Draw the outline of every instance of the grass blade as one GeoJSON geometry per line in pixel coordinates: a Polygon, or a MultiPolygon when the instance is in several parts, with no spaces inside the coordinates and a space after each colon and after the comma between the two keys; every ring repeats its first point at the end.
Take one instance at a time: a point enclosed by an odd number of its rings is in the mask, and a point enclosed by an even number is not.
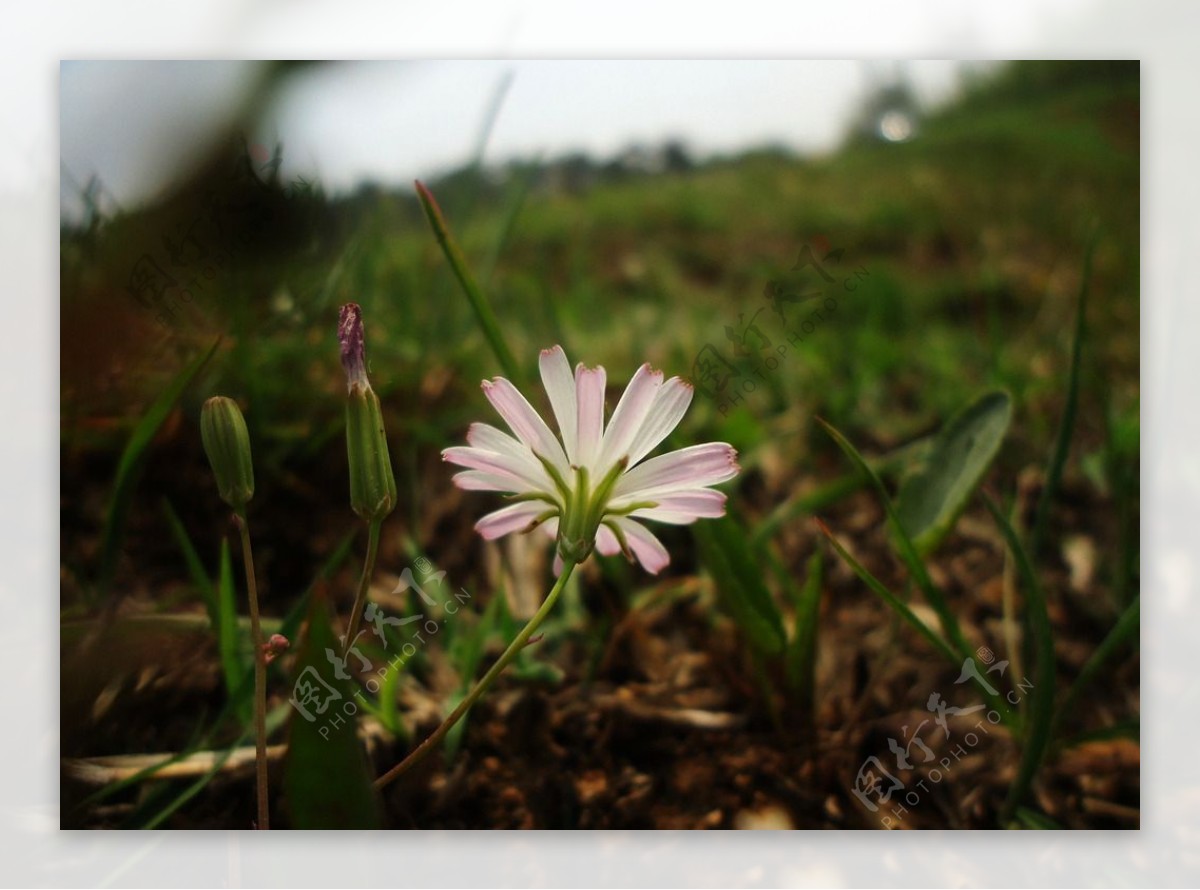
{"type": "Polygon", "coordinates": [[[216,628],[218,621],[218,612],[216,596],[212,582],[184,525],[168,500],[164,498],[162,504],[168,525],[182,553],[192,582],[203,599],[212,625],[216,628]]]}
{"type": "Polygon", "coordinates": [[[116,471],[102,536],[100,565],[98,585],[101,594],[105,593],[111,583],[137,477],[150,444],[188,385],[214,354],[220,342],[219,337],[209,349],[180,370],[137,423],[123,451],[116,471]]]}
{"type": "Polygon", "coordinates": [[[823,578],[823,562],[819,550],[809,560],[806,567],[806,579],[795,604],[795,626],[792,640],[788,648],[786,659],[786,677],[796,696],[797,704],[804,726],[815,727],[815,670],[818,622],[823,578]]]}
{"type": "Polygon", "coordinates": [[[1063,830],[1063,826],[1043,814],[1024,807],[1018,807],[1015,815],[1020,827],[1030,830],[1063,830]]]}
{"type": "Polygon", "coordinates": [[[140,827],[145,830],[156,829],[205,788],[222,769],[225,763],[236,749],[241,746],[246,737],[242,736],[231,743],[206,773],[198,777],[181,792],[173,795],[170,786],[162,786],[152,798],[153,803],[157,804],[158,794],[170,801],[142,820],[139,815],[145,810],[154,808],[148,805],[151,801],[144,802],[133,819],[140,821],[140,827]]]}
{"type": "Polygon", "coordinates": [[[927,601],[937,614],[942,625],[942,629],[958,652],[958,658],[968,657],[970,652],[958,624],[941,591],[932,581],[920,556],[900,520],[882,481],[854,446],[837,430],[821,418],[815,418],[857,467],[860,473],[870,480],[876,489],[883,504],[899,554],[916,580],[927,601]]]}
{"type": "Polygon", "coordinates": [[[713,577],[721,603],[759,654],[770,657],[783,653],[786,642],[781,613],[763,581],[757,560],[747,537],[738,523],[728,516],[719,520],[693,525],[692,530],[703,563],[713,577]]]}
{"type": "Polygon", "coordinates": [[[1066,715],[1072,708],[1083,690],[1091,684],[1104,666],[1138,630],[1140,623],[1140,594],[1130,604],[1119,617],[1117,622],[1101,643],[1086,661],[1057,711],[1055,724],[1056,728],[1060,728],[1066,715]]]}
{"type": "Polygon", "coordinates": [[[955,666],[961,666],[961,657],[950,644],[924,622],[898,597],[894,594],[853,557],[843,546],[824,522],[817,517],[816,522],[837,553],[865,584],[930,643],[934,649],[943,655],[955,666]]]}
{"type": "Polygon", "coordinates": [[[513,381],[522,381],[519,367],[505,341],[492,308],[471,273],[461,249],[449,230],[440,208],[431,192],[421,182],[417,181],[416,188],[421,206],[443,252],[471,305],[481,329],[506,376],[513,381]]]}
{"type": "MultiPolygon", "coordinates": [[[[868,477],[856,472],[820,486],[812,491],[790,497],[774,509],[755,529],[751,540],[757,545],[761,545],[774,536],[785,524],[798,517],[812,514],[869,484],[868,477]]],[[[870,463],[877,474],[889,473],[926,453],[931,443],[930,439],[922,438],[904,445],[870,463]]]]}
{"type": "Polygon", "coordinates": [[[1067,397],[1053,452],[1047,470],[1046,479],[1037,506],[1029,548],[1033,558],[1037,558],[1041,548],[1051,503],[1057,494],[1063,470],[1070,448],[1077,410],[1082,349],[1085,332],[1086,307],[1094,253],[1097,237],[1092,236],[1085,253],[1084,264],[1077,305],[1067,390],[1067,397]]]}
{"type": "Polygon", "coordinates": [[[985,496],[985,503],[1004,536],[1015,560],[1023,583],[1030,630],[1035,648],[1035,682],[1031,696],[1030,716],[1024,737],[1022,755],[1017,776],[1010,788],[1008,797],[1002,811],[1001,823],[1007,823],[1015,809],[1024,799],[1041,764],[1049,742],[1054,716],[1056,670],[1052,627],[1050,623],[1045,595],[1026,552],[1011,524],[993,501],[985,496]]]}

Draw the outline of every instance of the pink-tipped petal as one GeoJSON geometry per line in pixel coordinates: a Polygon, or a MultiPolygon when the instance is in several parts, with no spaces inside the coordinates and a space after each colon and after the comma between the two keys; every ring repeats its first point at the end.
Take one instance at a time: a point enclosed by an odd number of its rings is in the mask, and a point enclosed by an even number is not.
{"type": "Polygon", "coordinates": [[[513,532],[525,530],[535,518],[547,510],[547,504],[531,501],[518,503],[487,514],[474,525],[476,530],[485,540],[493,540],[513,532]]]}
{"type": "Polygon", "coordinates": [[[602,476],[612,464],[621,458],[630,454],[630,448],[642,427],[662,385],[663,372],[653,370],[648,363],[640,367],[631,380],[616,407],[605,431],[599,457],[594,468],[597,477],[602,476]]]}
{"type": "Polygon", "coordinates": [[[614,520],[624,535],[632,552],[644,569],[651,574],[657,574],[670,563],[669,555],[662,543],[647,529],[639,523],[624,517],[618,517],[614,520]]]}
{"type": "Polygon", "coordinates": [[[602,524],[597,530],[596,541],[596,548],[602,555],[609,556],[615,555],[621,552],[621,546],[618,539],[611,529],[602,524]]]}
{"type": "MultiPolygon", "coordinates": [[[[727,497],[724,493],[709,489],[700,489],[661,496],[651,499],[657,502],[654,508],[643,508],[633,511],[630,516],[636,518],[648,519],[669,524],[684,525],[703,518],[718,518],[724,515],[727,497]]],[[[613,508],[619,508],[620,504],[614,503],[613,508]]]]}
{"type": "Polygon", "coordinates": [[[672,432],[682,419],[692,401],[693,387],[687,382],[676,376],[665,382],[659,390],[645,420],[630,446],[629,457],[631,466],[635,464],[656,447],[672,432]]]}
{"type": "Polygon", "coordinates": [[[567,471],[566,457],[560,444],[544,421],[514,385],[505,378],[497,377],[492,380],[483,382],[482,387],[485,395],[519,439],[536,453],[547,459],[563,474],[567,471]]]}
{"type": "Polygon", "coordinates": [[[495,475],[511,478],[515,486],[524,489],[554,490],[552,484],[543,467],[505,454],[474,447],[457,446],[443,449],[442,456],[446,462],[469,469],[478,470],[495,475]]]}
{"type": "Polygon", "coordinates": [[[606,378],[605,369],[601,366],[589,370],[581,364],[576,367],[575,377],[577,408],[576,463],[582,466],[592,467],[599,453],[602,440],[604,417],[606,378]]]}
{"type": "Polygon", "coordinates": [[[556,419],[568,461],[574,463],[576,459],[577,415],[575,382],[568,360],[561,346],[557,345],[549,349],[542,350],[539,359],[540,375],[556,419]]]}
{"type": "Polygon", "coordinates": [[[453,478],[454,484],[461,489],[473,491],[493,491],[509,493],[527,493],[532,490],[523,483],[516,481],[511,477],[477,470],[466,470],[456,474],[453,478]]]}
{"type": "Polygon", "coordinates": [[[516,457],[523,457],[531,463],[540,466],[531,449],[521,441],[493,426],[482,422],[475,422],[470,425],[467,434],[467,441],[471,446],[516,457]]]}
{"type": "Polygon", "coordinates": [[[628,498],[632,500],[657,500],[656,495],[664,495],[674,491],[698,488],[716,484],[732,478],[739,470],[736,459],[736,451],[727,443],[707,443],[675,451],[650,459],[627,472],[619,479],[614,493],[617,498],[628,498]]]}

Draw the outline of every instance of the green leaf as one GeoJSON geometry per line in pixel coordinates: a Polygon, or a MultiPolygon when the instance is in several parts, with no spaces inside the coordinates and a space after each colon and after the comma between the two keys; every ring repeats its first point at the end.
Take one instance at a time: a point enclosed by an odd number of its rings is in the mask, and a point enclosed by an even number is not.
{"type": "Polygon", "coordinates": [[[1054,717],[1056,670],[1053,642],[1053,633],[1044,592],[1018,536],[1001,510],[991,499],[984,497],[985,503],[1003,534],[1014,557],[1023,586],[1028,614],[1028,622],[1036,653],[1029,723],[1024,734],[1021,761],[1003,809],[1001,822],[1005,823],[1026,796],[1044,757],[1050,738],[1054,717]]]}
{"type": "Polygon", "coordinates": [[[316,699],[305,704],[305,714],[294,703],[288,733],[288,749],[283,774],[285,807],[294,829],[365,829],[382,827],[382,811],[366,755],[356,731],[357,721],[353,715],[357,705],[350,682],[336,678],[325,654],[326,649],[340,652],[325,599],[319,589],[311,597],[307,631],[297,657],[291,695],[304,703],[305,683],[317,692],[316,699]]]}
{"type": "Polygon", "coordinates": [[[105,592],[111,582],[124,532],[129,509],[138,474],[150,444],[186,388],[215,352],[220,342],[219,337],[207,351],[200,355],[180,371],[152,404],[136,425],[125,447],[117,467],[102,534],[100,566],[98,586],[101,592],[105,592]]]}
{"type": "Polygon", "coordinates": [[[766,656],[776,656],[783,652],[786,641],[781,614],[762,578],[761,564],[741,526],[729,516],[719,520],[699,523],[692,527],[703,563],[713,577],[721,603],[758,652],[766,656]]]}
{"type": "Polygon", "coordinates": [[[998,452],[1011,420],[1012,404],[1008,393],[997,391],[984,394],[953,418],[936,436],[931,450],[916,472],[904,480],[897,497],[896,510],[900,523],[920,553],[927,554],[937,547],[952,527],[998,452]]]}

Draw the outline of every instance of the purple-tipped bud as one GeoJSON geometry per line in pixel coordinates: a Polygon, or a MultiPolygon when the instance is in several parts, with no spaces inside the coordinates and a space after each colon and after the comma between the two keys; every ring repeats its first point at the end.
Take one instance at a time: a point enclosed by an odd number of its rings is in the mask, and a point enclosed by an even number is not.
{"type": "Polygon", "coordinates": [[[369,388],[365,367],[365,353],[364,332],[360,306],[355,303],[348,303],[341,307],[338,328],[338,335],[341,348],[341,359],[347,378],[348,389],[352,390],[357,386],[361,389],[369,388]]]}
{"type": "Polygon", "coordinates": [[[338,328],[342,362],[347,375],[348,391],[346,413],[348,458],[352,509],[370,523],[380,521],[394,509],[397,501],[397,492],[391,466],[380,403],[366,376],[364,354],[364,329],[360,307],[353,302],[341,307],[338,328]]]}

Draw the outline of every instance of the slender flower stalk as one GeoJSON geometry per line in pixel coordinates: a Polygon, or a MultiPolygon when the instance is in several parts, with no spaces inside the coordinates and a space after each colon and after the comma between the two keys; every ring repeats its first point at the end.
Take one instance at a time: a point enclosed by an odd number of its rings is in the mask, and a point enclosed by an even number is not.
{"type": "Polygon", "coordinates": [[[201,416],[202,441],[216,480],[221,497],[233,508],[235,521],[240,533],[250,612],[252,641],[254,653],[254,716],[256,747],[256,773],[257,827],[261,830],[269,830],[269,788],[266,752],[266,666],[268,653],[263,640],[251,543],[245,507],[254,494],[253,464],[248,431],[240,409],[233,400],[225,397],[212,397],[204,404],[201,416]]]}
{"type": "Polygon", "coordinates": [[[495,680],[516,657],[552,610],[575,566],[574,562],[567,561],[550,592],[541,606],[500,657],[440,726],[402,761],[376,780],[376,788],[382,788],[412,769],[436,746],[487,690],[495,680]]]}
{"type": "Polygon", "coordinates": [[[268,653],[262,634],[250,534],[243,510],[235,514],[235,521],[239,529],[250,609],[251,631],[254,654],[254,683],[255,689],[254,716],[256,747],[256,773],[257,827],[261,830],[269,830],[269,788],[266,746],[266,696],[266,668],[268,653]]]}
{"type": "Polygon", "coordinates": [[[365,336],[360,307],[353,302],[341,308],[338,330],[342,363],[347,377],[346,432],[352,509],[368,524],[368,548],[344,643],[346,649],[353,645],[361,623],[377,554],[381,523],[397,504],[397,491],[390,459],[380,403],[367,378],[365,354],[365,336]]]}
{"type": "Polygon", "coordinates": [[[348,651],[352,646],[358,634],[366,604],[371,579],[377,556],[381,521],[371,521],[368,527],[368,546],[361,573],[343,647],[344,651],[348,651]]]}

